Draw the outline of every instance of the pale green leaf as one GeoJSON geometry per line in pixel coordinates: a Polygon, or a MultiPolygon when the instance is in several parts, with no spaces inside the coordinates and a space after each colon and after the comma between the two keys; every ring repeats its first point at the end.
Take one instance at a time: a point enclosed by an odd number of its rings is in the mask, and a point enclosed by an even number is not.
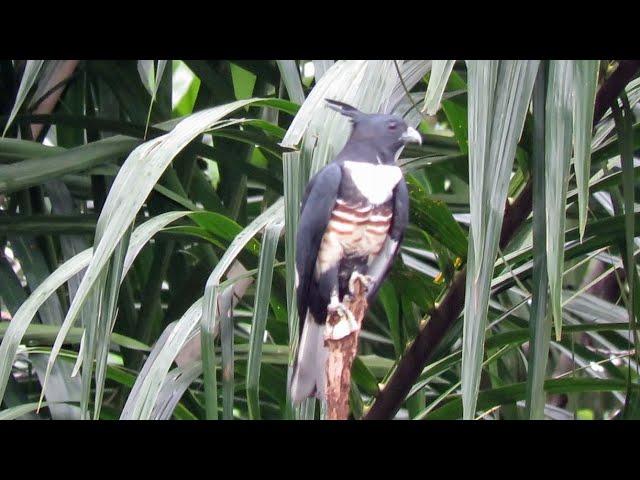
{"type": "Polygon", "coordinates": [[[277,244],[284,225],[283,223],[273,223],[266,227],[262,244],[262,249],[260,254],[259,271],[256,286],[256,291],[250,339],[250,346],[247,367],[246,385],[249,414],[251,419],[260,419],[259,394],[260,371],[262,359],[262,350],[268,313],[277,244]]]}
{"type": "Polygon", "coordinates": [[[578,193],[578,203],[580,235],[582,241],[587,220],[588,197],[591,160],[591,149],[594,107],[599,64],[599,60],[575,60],[574,65],[573,88],[574,92],[573,129],[574,163],[578,193]]]}
{"type": "Polygon", "coordinates": [[[215,353],[214,342],[217,325],[222,314],[218,300],[221,293],[221,279],[238,255],[249,241],[266,226],[274,222],[282,222],[284,218],[283,199],[280,199],[252,221],[244,230],[237,235],[229,246],[209,277],[205,289],[201,327],[202,353],[205,387],[206,410],[208,419],[217,419],[217,390],[215,374],[215,353]]]}
{"type": "Polygon", "coordinates": [[[440,102],[455,62],[455,60],[433,60],[430,78],[425,97],[425,102],[422,111],[429,115],[435,115],[440,106],[440,102]]]}
{"type": "Polygon", "coordinates": [[[284,84],[291,100],[299,104],[303,103],[305,98],[297,62],[294,60],[277,60],[278,67],[279,67],[284,84]]]}
{"type": "MultiPolygon", "coordinates": [[[[131,153],[121,168],[112,186],[96,226],[94,253],[76,295],[71,304],[59,337],[54,345],[48,364],[48,371],[51,368],[68,330],[72,325],[97,282],[101,277],[113,254],[125,235],[145,200],[164,171],[176,155],[202,132],[229,123],[220,121],[223,117],[244,106],[257,102],[262,99],[250,99],[238,101],[201,111],[183,119],[168,133],[142,144],[131,153]]],[[[96,313],[88,318],[98,318],[96,313]]],[[[119,285],[119,280],[112,285],[119,285]]],[[[114,297],[117,301],[117,291],[114,297]]]]}
{"type": "Polygon", "coordinates": [[[471,220],[464,315],[462,373],[462,390],[465,420],[474,418],[484,351],[484,339],[490,288],[499,241],[508,187],[517,145],[522,131],[538,66],[539,61],[468,61],[469,107],[469,171],[471,220]]]}
{"type": "Polygon", "coordinates": [[[168,326],[158,340],[138,376],[120,416],[120,420],[139,420],[150,419],[164,380],[177,355],[190,336],[197,327],[202,315],[202,307],[203,299],[201,298],[191,306],[179,320],[168,326]]]}
{"type": "Polygon", "coordinates": [[[530,312],[530,345],[527,375],[527,394],[526,403],[529,419],[543,419],[545,404],[544,382],[549,352],[552,322],[547,310],[548,292],[547,261],[546,257],[545,202],[545,121],[547,70],[547,62],[541,62],[533,94],[533,114],[534,120],[532,169],[533,173],[533,245],[534,253],[532,295],[532,306],[530,312]]]}
{"type": "Polygon", "coordinates": [[[547,265],[550,291],[550,302],[557,340],[561,339],[562,317],[561,305],[562,275],[564,263],[565,210],[570,162],[572,154],[573,84],[574,67],[572,61],[552,60],[550,64],[546,103],[545,133],[546,219],[547,265]]]}
{"type": "Polygon", "coordinates": [[[44,60],[27,60],[24,71],[16,97],[15,101],[4,129],[2,137],[5,135],[10,126],[25,100],[29,92],[35,83],[44,62],[44,60]]]}
{"type": "Polygon", "coordinates": [[[335,63],[334,60],[313,60],[314,70],[314,78],[317,83],[322,77],[331,67],[335,63]]]}
{"type": "MultiPolygon", "coordinates": [[[[43,282],[36,288],[15,314],[7,329],[0,347],[0,399],[3,398],[13,362],[18,348],[26,331],[37,311],[52,294],[60,287],[76,274],[88,266],[92,256],[92,249],[87,249],[68,260],[64,263],[43,282]]],[[[170,223],[184,216],[190,212],[167,212],[144,223],[135,230],[132,236],[124,266],[124,274],[128,271],[140,251],[153,235],[170,223]]]]}

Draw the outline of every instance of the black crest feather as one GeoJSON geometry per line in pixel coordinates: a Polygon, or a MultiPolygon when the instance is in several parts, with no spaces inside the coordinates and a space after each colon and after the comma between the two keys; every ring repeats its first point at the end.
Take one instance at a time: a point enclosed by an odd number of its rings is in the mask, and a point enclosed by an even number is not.
{"type": "Polygon", "coordinates": [[[352,106],[340,101],[329,99],[324,99],[327,103],[328,107],[355,121],[362,114],[359,110],[352,106]]]}

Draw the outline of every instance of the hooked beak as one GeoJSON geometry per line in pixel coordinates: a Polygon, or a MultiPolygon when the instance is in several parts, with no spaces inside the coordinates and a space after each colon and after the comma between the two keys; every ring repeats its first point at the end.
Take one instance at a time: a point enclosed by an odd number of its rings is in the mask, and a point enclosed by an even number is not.
{"type": "Polygon", "coordinates": [[[411,142],[415,143],[422,144],[422,138],[419,132],[415,129],[411,127],[408,127],[406,131],[402,134],[401,139],[404,143],[408,143],[411,142]]]}

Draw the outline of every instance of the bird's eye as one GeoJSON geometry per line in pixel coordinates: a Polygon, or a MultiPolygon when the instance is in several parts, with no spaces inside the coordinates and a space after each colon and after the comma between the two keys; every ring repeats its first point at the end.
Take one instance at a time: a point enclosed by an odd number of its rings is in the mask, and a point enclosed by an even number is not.
{"type": "Polygon", "coordinates": [[[397,122],[389,122],[388,125],[388,129],[390,130],[394,130],[396,129],[398,125],[397,122]]]}

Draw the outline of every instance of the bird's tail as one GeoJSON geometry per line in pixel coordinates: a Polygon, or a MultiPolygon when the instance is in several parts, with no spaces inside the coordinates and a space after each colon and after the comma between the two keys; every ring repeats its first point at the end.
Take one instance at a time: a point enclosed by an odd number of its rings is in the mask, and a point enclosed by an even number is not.
{"type": "Polygon", "coordinates": [[[299,346],[291,384],[291,399],[294,404],[298,404],[307,397],[315,396],[323,401],[324,398],[325,370],[325,366],[327,355],[327,350],[324,344],[324,326],[317,323],[309,312],[307,313],[299,346]]]}

